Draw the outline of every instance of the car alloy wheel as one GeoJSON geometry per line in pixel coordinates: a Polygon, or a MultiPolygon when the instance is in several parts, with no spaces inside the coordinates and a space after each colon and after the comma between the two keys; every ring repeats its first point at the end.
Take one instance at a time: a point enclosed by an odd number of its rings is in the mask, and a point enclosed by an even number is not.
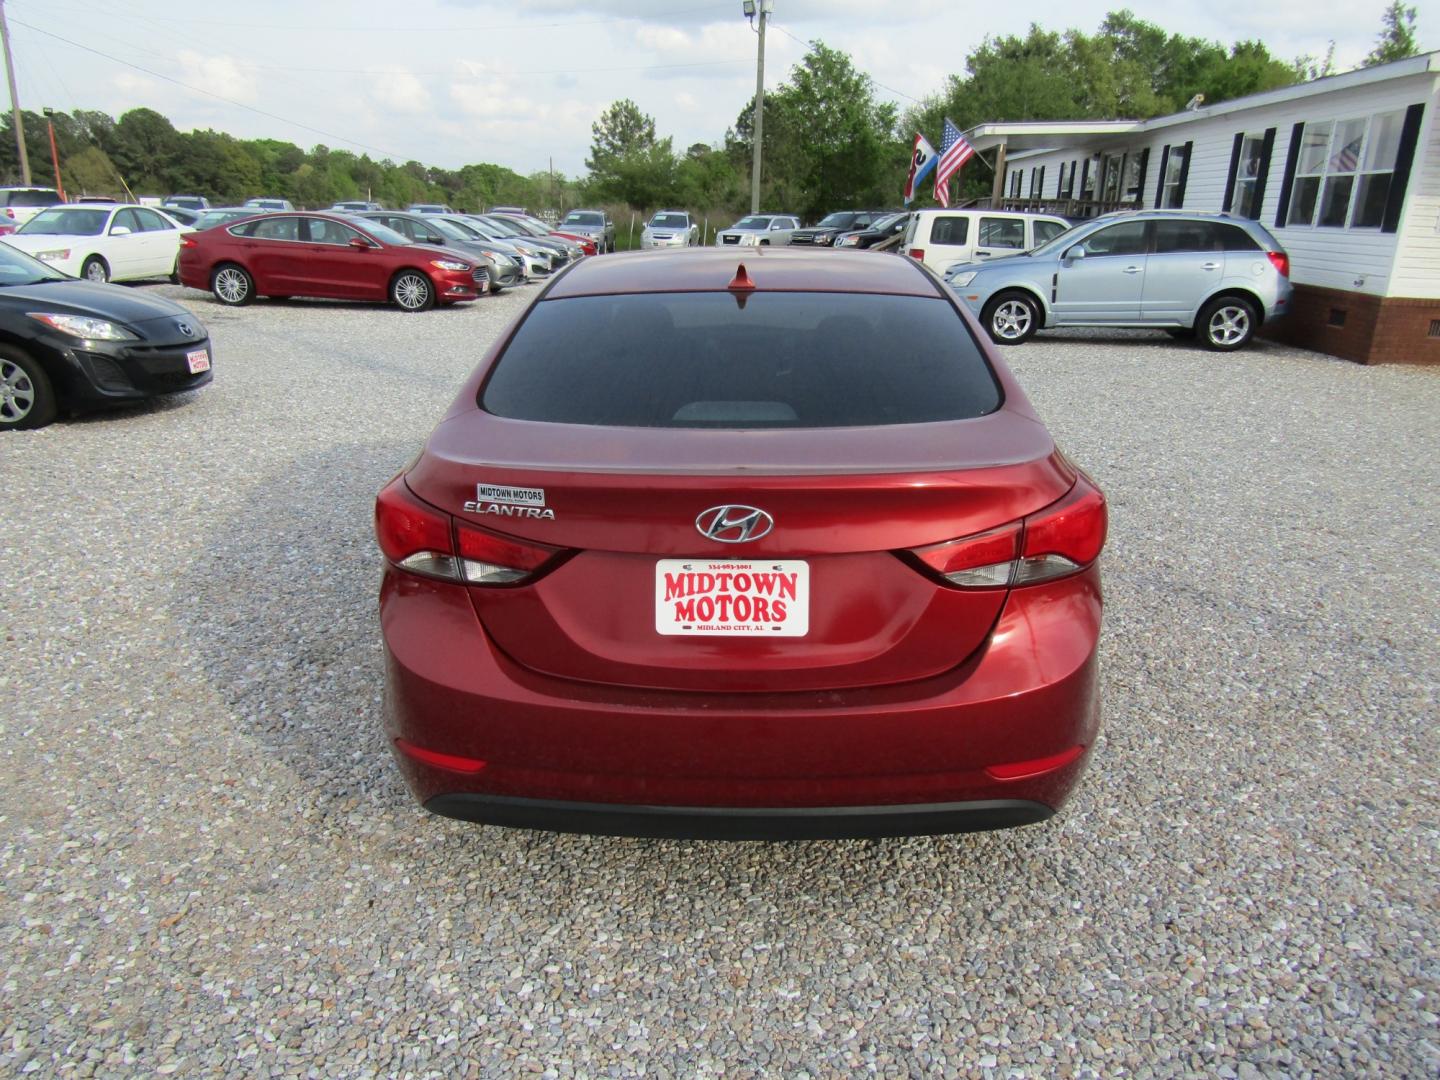
{"type": "Polygon", "coordinates": [[[250,296],[251,284],[248,274],[237,266],[225,266],[215,273],[213,285],[214,294],[225,304],[240,305],[246,303],[250,296]]]}
{"type": "Polygon", "coordinates": [[[418,311],[428,307],[431,299],[431,286],[427,279],[417,273],[405,273],[396,279],[392,288],[392,293],[395,303],[403,309],[409,311],[418,311]]]}
{"type": "Polygon", "coordinates": [[[1207,340],[1214,348],[1228,350],[1239,348],[1249,340],[1252,332],[1252,319],[1249,307],[1237,301],[1223,301],[1211,310],[1206,325],[1207,340]]]}
{"type": "Polygon", "coordinates": [[[34,385],[26,371],[9,358],[0,358],[0,424],[19,425],[30,413],[34,405],[36,393],[34,385]]]}
{"type": "Polygon", "coordinates": [[[82,274],[84,278],[92,282],[105,283],[109,281],[110,277],[109,269],[103,259],[93,256],[84,263],[82,274]]]}
{"type": "Polygon", "coordinates": [[[995,307],[990,319],[990,325],[994,336],[999,340],[1010,343],[1022,341],[1030,335],[1034,321],[1034,314],[1030,305],[1021,299],[1007,299],[995,307]]]}

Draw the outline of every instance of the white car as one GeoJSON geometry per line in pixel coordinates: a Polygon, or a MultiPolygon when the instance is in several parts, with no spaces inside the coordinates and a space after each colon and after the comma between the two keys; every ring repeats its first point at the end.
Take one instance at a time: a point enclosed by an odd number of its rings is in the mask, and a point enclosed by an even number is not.
{"type": "Polygon", "coordinates": [[[791,233],[801,225],[796,217],[785,215],[766,215],[762,214],[744,217],[729,228],[718,233],[715,242],[716,246],[758,246],[781,246],[788,245],[791,233]]]}
{"type": "Polygon", "coordinates": [[[64,202],[56,189],[44,187],[0,187],[0,210],[3,210],[3,218],[7,223],[22,224],[44,208],[64,202]]]}
{"type": "Polygon", "coordinates": [[[953,266],[1024,253],[1047,242],[1070,228],[1070,223],[1058,216],[1012,211],[958,209],[921,209],[910,216],[900,250],[943,276],[953,266]]]}
{"type": "Polygon", "coordinates": [[[645,249],[694,246],[699,244],[699,227],[685,211],[658,211],[642,231],[640,248],[645,249]]]}
{"type": "Polygon", "coordinates": [[[0,236],[0,240],[35,257],[62,272],[94,281],[129,280],[174,276],[182,233],[192,231],[156,209],[130,204],[107,205],[61,205],[42,210],[13,234],[0,236]]]}

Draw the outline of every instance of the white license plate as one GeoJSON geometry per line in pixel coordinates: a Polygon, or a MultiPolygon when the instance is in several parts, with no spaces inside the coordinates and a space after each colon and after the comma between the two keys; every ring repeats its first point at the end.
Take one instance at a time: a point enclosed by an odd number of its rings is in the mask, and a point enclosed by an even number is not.
{"type": "Polygon", "coordinates": [[[807,634],[810,597],[808,563],[797,560],[686,560],[670,559],[657,561],[655,581],[656,632],[662,635],[688,635],[766,637],[801,637],[807,634]]]}
{"type": "Polygon", "coordinates": [[[208,350],[203,349],[187,352],[186,359],[190,373],[195,374],[209,370],[211,365],[208,350]]]}

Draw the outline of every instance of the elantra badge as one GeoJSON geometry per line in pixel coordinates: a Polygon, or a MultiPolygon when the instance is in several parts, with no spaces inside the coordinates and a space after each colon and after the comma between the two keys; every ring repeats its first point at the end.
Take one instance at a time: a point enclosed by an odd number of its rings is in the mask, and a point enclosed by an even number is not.
{"type": "Polygon", "coordinates": [[[761,538],[772,530],[774,522],[772,517],[764,511],[751,506],[730,504],[710,508],[702,512],[696,519],[696,529],[706,538],[723,543],[741,543],[761,538]]]}

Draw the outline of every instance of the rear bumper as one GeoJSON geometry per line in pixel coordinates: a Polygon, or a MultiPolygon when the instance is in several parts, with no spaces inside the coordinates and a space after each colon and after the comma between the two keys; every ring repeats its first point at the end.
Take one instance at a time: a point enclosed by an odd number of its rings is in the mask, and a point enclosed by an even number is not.
{"type": "Polygon", "coordinates": [[[641,835],[869,836],[1003,827],[1037,821],[1060,808],[1084,769],[1098,729],[1096,649],[1102,613],[1098,569],[1073,578],[1012,593],[985,648],[942,675],[910,683],[838,692],[708,693],[617,687],[557,679],[522,668],[494,646],[483,631],[464,588],[386,569],[381,592],[381,620],[386,649],[385,727],[398,765],[419,801],[437,813],[500,824],[641,835]]]}
{"type": "Polygon", "coordinates": [[[439,815],[485,824],[611,836],[728,840],[793,840],[883,837],[901,835],[937,835],[1015,827],[1041,822],[1055,813],[1048,805],[1027,800],[994,800],[957,803],[790,808],[680,807],[571,802],[458,793],[437,795],[426,802],[424,808],[439,815]]]}

